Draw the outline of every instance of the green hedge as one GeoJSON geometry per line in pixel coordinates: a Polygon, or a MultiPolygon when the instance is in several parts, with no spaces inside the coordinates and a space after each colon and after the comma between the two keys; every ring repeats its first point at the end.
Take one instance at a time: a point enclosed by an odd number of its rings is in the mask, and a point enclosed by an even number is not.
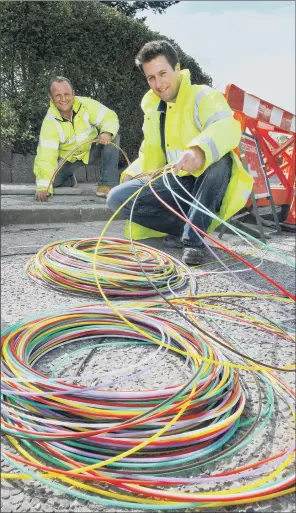
{"type": "MultiPolygon", "coordinates": [[[[127,152],[130,159],[135,158],[142,136],[141,128],[143,120],[143,114],[140,108],[140,101],[147,88],[145,79],[134,64],[135,55],[145,42],[166,37],[149,30],[143,22],[130,18],[99,2],[83,1],[72,1],[24,2],[0,2],[2,30],[1,34],[2,58],[1,78],[2,88],[2,140],[5,145],[10,145],[15,152],[26,153],[35,153],[42,121],[48,107],[47,87],[50,78],[57,74],[67,76],[73,83],[77,94],[94,98],[116,111],[120,120],[121,145],[127,152]]],[[[187,55],[175,44],[180,56],[181,66],[190,69],[193,83],[205,83],[211,85],[211,78],[203,72],[194,59],[187,55]]]]}

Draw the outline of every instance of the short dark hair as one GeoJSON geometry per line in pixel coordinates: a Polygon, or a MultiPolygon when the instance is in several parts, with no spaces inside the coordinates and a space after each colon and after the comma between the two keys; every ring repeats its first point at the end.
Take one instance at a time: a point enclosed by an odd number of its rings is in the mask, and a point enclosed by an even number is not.
{"type": "Polygon", "coordinates": [[[173,69],[175,69],[176,64],[180,62],[177,52],[174,48],[168,41],[164,40],[154,40],[146,43],[141,49],[138,53],[135,59],[135,63],[143,72],[143,64],[150,61],[159,56],[162,55],[165,57],[173,69]]]}
{"type": "Polygon", "coordinates": [[[73,91],[74,89],[74,88],[71,82],[68,78],[61,76],[57,76],[53,78],[52,78],[49,83],[49,86],[48,91],[50,95],[51,93],[51,88],[53,83],[56,82],[62,82],[64,81],[68,83],[72,89],[73,91]]]}

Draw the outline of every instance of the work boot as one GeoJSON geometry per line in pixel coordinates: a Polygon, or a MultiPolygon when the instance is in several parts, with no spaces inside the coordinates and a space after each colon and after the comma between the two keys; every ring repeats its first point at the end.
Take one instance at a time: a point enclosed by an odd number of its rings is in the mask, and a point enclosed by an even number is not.
{"type": "Polygon", "coordinates": [[[168,235],[164,237],[163,242],[163,246],[167,248],[182,248],[183,246],[180,237],[173,235],[168,235]]]}
{"type": "Polygon", "coordinates": [[[98,185],[96,192],[96,196],[101,197],[105,197],[105,199],[108,195],[108,194],[113,187],[108,185],[98,185]]]}
{"type": "Polygon", "coordinates": [[[185,247],[182,256],[182,260],[185,264],[190,265],[199,265],[203,263],[204,262],[205,252],[202,248],[194,247],[185,247]]]}

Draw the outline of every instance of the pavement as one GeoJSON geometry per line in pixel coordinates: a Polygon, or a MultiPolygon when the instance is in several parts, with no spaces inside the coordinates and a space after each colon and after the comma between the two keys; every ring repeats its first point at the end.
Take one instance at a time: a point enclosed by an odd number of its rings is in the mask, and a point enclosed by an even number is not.
{"type": "MultiPolygon", "coordinates": [[[[78,222],[61,222],[62,217],[57,222],[35,223],[26,217],[27,211],[24,206],[32,203],[33,199],[29,195],[27,204],[22,194],[19,205],[23,214],[22,223],[5,224],[2,228],[1,247],[1,293],[2,297],[1,324],[2,329],[27,317],[56,309],[62,310],[73,306],[101,302],[100,297],[78,296],[70,296],[40,286],[28,278],[25,271],[25,265],[29,257],[45,245],[55,241],[76,238],[99,237],[106,222],[99,218],[100,211],[95,197],[93,207],[97,215],[95,221],[82,219],[78,222]]],[[[73,512],[121,513],[127,509],[103,506],[83,500],[76,499],[59,491],[49,488],[46,484],[31,480],[2,480],[1,513],[20,512],[73,512]]],[[[261,434],[246,447],[229,457],[209,466],[204,472],[222,472],[248,463],[254,460],[266,458],[288,448],[295,438],[294,426],[289,410],[279,397],[276,402],[272,418],[261,434]]],[[[295,292],[295,272],[285,261],[281,255],[290,259],[295,259],[295,238],[293,233],[282,232],[271,236],[267,246],[276,252],[266,252],[261,263],[259,254],[255,253],[251,262],[291,292],[295,292]]],[[[281,366],[294,361],[294,348],[289,344],[282,345],[268,333],[253,332],[239,325],[232,325],[231,335],[238,347],[256,359],[281,366]]],[[[249,291],[254,289],[264,291],[275,289],[251,270],[235,274],[226,273],[222,274],[213,273],[213,267],[196,270],[200,294],[206,292],[249,291]]],[[[216,509],[216,513],[295,512],[295,496],[293,494],[258,503],[246,504],[216,509]]],[[[295,312],[293,305],[286,305],[270,301],[256,300],[244,305],[252,311],[275,321],[290,324],[292,331],[295,312]]],[[[165,360],[156,377],[156,369],[148,377],[147,385],[151,388],[165,376],[173,383],[179,377],[178,370],[172,367],[171,362],[165,360]]],[[[250,249],[249,243],[232,234],[226,233],[223,237],[222,242],[240,254],[246,254],[250,249]]],[[[96,362],[96,374],[101,368],[112,365],[112,369],[124,365],[120,355],[115,358],[107,353],[104,359],[96,362]]],[[[106,237],[123,237],[124,229],[124,221],[118,220],[111,223],[106,233],[106,237]]],[[[289,387],[295,387],[295,377],[293,373],[278,372],[281,378],[289,387]]],[[[55,205],[57,210],[62,209],[65,196],[55,196],[51,207],[55,205]]],[[[77,208],[74,199],[88,198],[92,199],[92,195],[78,195],[74,197],[67,196],[67,201],[72,200],[73,213],[77,208]]],[[[2,457],[1,462],[2,472],[15,472],[2,457]]],[[[50,208],[37,203],[33,204],[39,212],[54,212],[50,208]]],[[[225,485],[231,487],[249,483],[249,479],[242,479],[225,485]]],[[[130,353],[124,358],[124,363],[133,363],[133,358],[139,358],[138,354],[134,355],[130,353]]],[[[259,403],[255,393],[247,407],[251,408],[259,403]]],[[[161,248],[161,239],[148,241],[152,246],[161,248]]],[[[167,251],[177,258],[181,258],[181,249],[167,251]]],[[[252,380],[246,372],[246,385],[252,387],[252,380]]],[[[143,512],[141,508],[129,509],[130,513],[143,512]]],[[[243,301],[236,301],[233,306],[238,309],[243,301]]],[[[199,490],[191,484],[190,491],[199,490]]],[[[10,196],[4,195],[2,201],[10,196]]],[[[257,248],[261,243],[254,243],[257,248]]],[[[2,443],[8,444],[5,438],[2,443]]]]}
{"type": "MultiPolygon", "coordinates": [[[[47,202],[40,202],[35,200],[35,185],[29,184],[1,184],[1,226],[32,224],[77,223],[99,221],[107,221],[113,213],[107,208],[106,199],[97,197],[95,193],[98,184],[92,183],[79,183],[77,188],[68,188],[59,187],[54,190],[54,195],[49,198],[47,202]]],[[[250,234],[256,236],[254,229],[255,218],[250,215],[244,219],[244,227],[238,220],[236,223],[238,228],[248,230],[250,234]]],[[[262,216],[270,212],[270,207],[263,207],[260,211],[262,216]]],[[[265,225],[265,234],[268,239],[269,233],[266,227],[270,221],[263,221],[265,225]]],[[[120,212],[115,219],[119,220],[123,218],[120,212]]]]}
{"type": "Polygon", "coordinates": [[[53,197],[50,197],[47,202],[38,202],[35,198],[35,187],[31,185],[19,184],[1,184],[1,226],[43,223],[56,223],[60,222],[67,223],[87,222],[99,220],[104,221],[110,218],[111,212],[107,207],[105,198],[100,198],[95,195],[97,185],[88,183],[78,184],[78,188],[57,188],[53,197]]]}

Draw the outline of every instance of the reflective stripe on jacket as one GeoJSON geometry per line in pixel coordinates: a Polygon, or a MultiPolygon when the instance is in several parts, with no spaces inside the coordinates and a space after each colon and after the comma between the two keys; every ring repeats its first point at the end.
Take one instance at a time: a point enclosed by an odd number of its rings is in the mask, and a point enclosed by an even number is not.
{"type": "MultiPolygon", "coordinates": [[[[242,163],[233,151],[238,146],[241,136],[241,127],[239,122],[234,119],[230,107],[222,94],[206,85],[191,85],[189,69],[181,71],[182,79],[178,95],[175,103],[167,102],[165,132],[166,154],[168,162],[172,164],[178,161],[184,151],[197,145],[205,152],[205,162],[203,167],[192,174],[198,178],[208,167],[229,152],[233,158],[232,175],[218,214],[224,221],[243,208],[252,190],[253,180],[243,167],[242,163]]],[[[144,139],[141,146],[138,159],[131,164],[122,174],[123,178],[126,174],[134,177],[142,173],[149,174],[165,165],[166,159],[161,147],[160,126],[160,111],[157,110],[160,100],[151,90],[144,95],[141,106],[144,112],[144,122],[143,127],[144,139]]],[[[213,221],[209,228],[209,232],[219,225],[219,221],[213,221]]],[[[177,176],[184,176],[190,174],[186,171],[180,171],[177,176]]],[[[142,229],[140,238],[144,238],[145,228],[142,229]]]]}
{"type": "Polygon", "coordinates": [[[80,147],[67,161],[72,162],[80,160],[85,164],[88,163],[91,144],[87,144],[88,141],[97,137],[98,133],[105,132],[110,132],[115,137],[118,131],[119,125],[117,114],[99,102],[90,98],[77,96],[74,98],[73,109],[75,114],[71,121],[65,120],[54,105],[52,101],[42,124],[36,158],[34,164],[34,173],[36,176],[36,191],[43,190],[47,188],[58,162],[58,158],[63,158],[80,143],[86,140],[86,144],[80,147]]]}

